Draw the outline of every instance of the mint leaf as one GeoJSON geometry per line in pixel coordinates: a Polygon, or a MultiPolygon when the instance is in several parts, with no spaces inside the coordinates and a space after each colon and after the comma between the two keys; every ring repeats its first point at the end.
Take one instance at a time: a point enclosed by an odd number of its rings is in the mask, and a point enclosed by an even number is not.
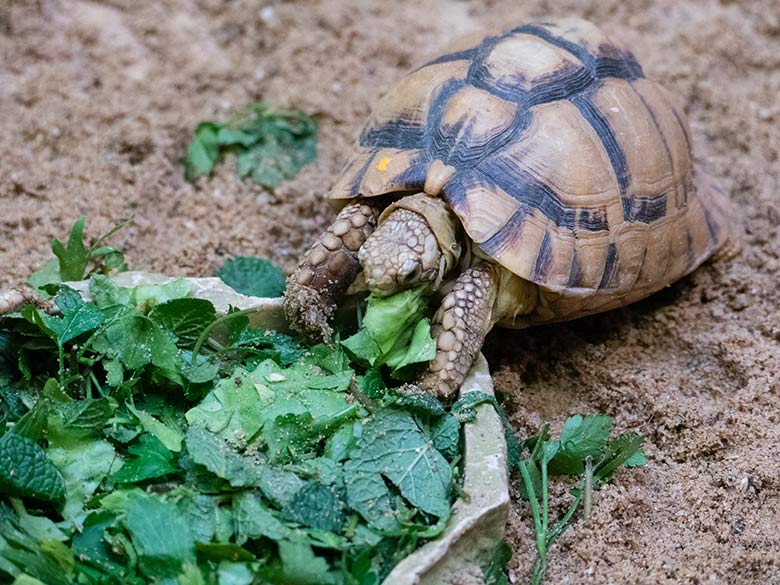
{"type": "Polygon", "coordinates": [[[310,412],[299,413],[289,413],[277,416],[265,426],[263,436],[269,448],[269,456],[272,462],[277,463],[299,459],[316,447],[319,433],[314,427],[313,418],[310,412]]]}
{"type": "Polygon", "coordinates": [[[248,327],[249,319],[244,317],[245,324],[232,331],[230,343],[237,348],[244,347],[250,347],[269,350],[263,354],[283,366],[290,366],[307,354],[307,350],[299,345],[293,338],[288,335],[273,331],[248,327]]]}
{"type": "Polygon", "coordinates": [[[457,417],[448,413],[439,417],[431,426],[431,437],[434,447],[439,451],[451,462],[460,451],[460,435],[461,424],[457,417]]]}
{"type": "Polygon", "coordinates": [[[550,465],[549,469],[551,474],[567,474],[578,475],[584,472],[584,461],[588,456],[596,460],[607,442],[612,425],[612,418],[606,415],[588,415],[584,418],[580,415],[576,415],[567,419],[561,431],[559,445],[557,452],[550,460],[550,465]]]}
{"type": "Polygon", "coordinates": [[[276,518],[257,495],[251,492],[242,492],[233,499],[233,514],[235,526],[236,542],[243,545],[247,540],[264,537],[276,541],[280,541],[287,537],[289,530],[283,523],[276,518]]]}
{"type": "Polygon", "coordinates": [[[304,526],[338,533],[342,531],[345,520],[344,511],[346,507],[343,497],[343,492],[334,485],[325,485],[318,482],[312,482],[298,490],[290,503],[287,511],[290,518],[304,526]]]}
{"type": "Polygon", "coordinates": [[[75,516],[83,509],[87,501],[94,493],[104,478],[114,469],[118,468],[121,462],[117,461],[114,447],[106,440],[94,440],[79,442],[68,440],[65,444],[51,443],[47,453],[50,458],[60,471],[65,482],[67,497],[62,515],[66,518],[75,516]]]}
{"type": "Polygon", "coordinates": [[[127,408],[138,418],[145,430],[153,435],[169,450],[175,452],[180,452],[183,436],[180,430],[171,424],[167,424],[160,421],[153,416],[141,410],[136,408],[132,404],[127,404],[127,408]]]}
{"type": "Polygon", "coordinates": [[[593,471],[594,479],[599,482],[608,482],[619,467],[635,457],[638,462],[644,457],[641,448],[644,438],[638,434],[632,433],[625,433],[614,438],[609,442],[605,448],[600,460],[596,464],[593,471]],[[638,453],[642,453],[642,457],[640,458],[638,453]]]}
{"type": "Polygon", "coordinates": [[[60,274],[60,268],[59,261],[56,257],[51,259],[41,268],[30,275],[27,280],[27,284],[32,288],[38,291],[42,290],[45,286],[61,282],[64,280],[60,274]]]}
{"type": "Polygon", "coordinates": [[[107,233],[100,237],[89,247],[84,244],[83,233],[86,218],[82,217],[76,221],[71,230],[66,246],[56,238],[52,238],[51,247],[55,257],[47,262],[45,266],[32,274],[28,279],[28,284],[35,289],[41,291],[49,285],[56,284],[66,281],[77,281],[82,280],[90,273],[100,272],[106,274],[113,270],[125,270],[124,255],[120,250],[109,246],[98,245],[130,222],[119,224],[107,233]]]}
{"type": "Polygon", "coordinates": [[[118,317],[99,334],[92,345],[94,350],[111,358],[118,358],[128,370],[137,370],[152,364],[163,370],[175,372],[180,362],[181,358],[173,337],[159,325],[145,316],[125,309],[126,312],[118,317]]]}
{"type": "Polygon", "coordinates": [[[185,417],[190,425],[201,425],[236,444],[251,440],[262,427],[269,416],[268,407],[276,395],[266,384],[255,382],[254,375],[241,368],[237,368],[230,377],[217,382],[215,389],[211,391],[201,403],[186,412],[185,417]]]}
{"type": "Polygon", "coordinates": [[[81,216],[75,223],[71,231],[68,241],[67,246],[63,245],[57,238],[52,238],[51,246],[52,250],[59,261],[59,272],[62,280],[77,281],[83,279],[89,259],[89,254],[83,242],[83,233],[85,222],[85,217],[81,216]]]}
{"type": "Polygon", "coordinates": [[[139,567],[148,577],[175,577],[181,570],[184,563],[195,562],[195,543],[186,518],[173,504],[151,496],[141,497],[136,495],[131,500],[123,520],[124,524],[131,535],[134,546],[139,556],[139,567]]]}
{"type": "Polygon", "coordinates": [[[96,329],[103,322],[103,315],[93,304],[83,302],[76,292],[71,289],[63,288],[54,299],[63,313],[61,317],[49,315],[31,305],[26,306],[22,312],[23,317],[30,322],[38,325],[41,330],[52,338],[60,348],[74,339],[85,333],[96,329]]]}
{"type": "Polygon", "coordinates": [[[269,187],[275,187],[284,180],[295,177],[301,169],[316,158],[317,125],[315,121],[301,112],[293,111],[282,111],[272,112],[262,103],[253,103],[237,114],[229,124],[202,122],[196,127],[194,140],[189,145],[185,168],[185,178],[190,181],[200,175],[210,172],[222,152],[231,151],[237,155],[237,173],[240,177],[251,176],[254,182],[269,187]]]}
{"type": "Polygon", "coordinates": [[[509,581],[507,575],[507,565],[512,556],[512,549],[505,541],[501,541],[490,554],[486,562],[482,565],[483,575],[483,580],[485,585],[508,585],[509,581]]]}
{"type": "Polygon", "coordinates": [[[176,336],[179,347],[192,348],[202,333],[216,318],[216,311],[211,302],[201,299],[185,298],[171,300],[158,305],[150,312],[149,318],[176,336]]]}
{"type": "Polygon", "coordinates": [[[231,507],[221,505],[223,498],[220,494],[214,495],[207,495],[199,493],[194,493],[180,503],[180,507],[184,512],[188,520],[195,541],[201,543],[208,543],[213,541],[226,542],[231,539],[234,533],[234,515],[231,507]]]}
{"type": "Polygon", "coordinates": [[[486,403],[491,403],[498,411],[498,404],[495,397],[480,391],[474,391],[466,393],[452,405],[450,412],[459,419],[462,423],[472,422],[476,416],[476,406],[486,403]]]}
{"type": "Polygon", "coordinates": [[[274,467],[270,466],[261,466],[258,471],[256,484],[260,489],[263,495],[274,505],[282,509],[289,509],[292,501],[295,496],[308,482],[302,479],[295,473],[274,467]]]}
{"type": "Polygon", "coordinates": [[[390,354],[386,357],[386,363],[392,370],[393,376],[398,376],[404,368],[414,364],[426,363],[436,357],[436,342],[431,336],[430,329],[430,325],[427,319],[421,319],[416,325],[412,333],[412,336],[408,346],[394,347],[390,354]]]}
{"type": "Polygon", "coordinates": [[[117,408],[116,401],[106,398],[94,399],[89,399],[67,402],[58,405],[48,417],[48,439],[63,442],[73,439],[77,441],[101,434],[104,427],[117,408]]]}
{"type": "Polygon", "coordinates": [[[358,512],[373,526],[380,530],[393,531],[399,528],[398,511],[395,498],[385,483],[385,479],[397,487],[403,497],[413,506],[426,513],[443,519],[449,517],[452,482],[452,473],[447,460],[432,445],[409,413],[395,410],[388,410],[379,412],[365,424],[361,438],[344,467],[349,505],[358,512]]]}
{"type": "Polygon", "coordinates": [[[203,466],[217,476],[227,481],[234,487],[241,487],[254,485],[258,484],[258,476],[263,466],[260,462],[248,457],[243,457],[231,448],[223,439],[198,425],[193,425],[187,430],[186,442],[187,449],[194,462],[203,466]]]}
{"type": "Polygon", "coordinates": [[[126,460],[121,468],[110,476],[111,481],[118,483],[135,483],[163,476],[176,472],[176,468],[171,464],[173,455],[154,435],[144,432],[139,438],[137,443],[128,447],[128,452],[136,457],[126,460]]]}
{"type": "Polygon", "coordinates": [[[255,137],[254,144],[243,143],[244,150],[238,151],[237,166],[237,174],[242,177],[250,176],[255,183],[273,188],[285,180],[295,177],[305,165],[315,160],[316,156],[317,123],[301,112],[292,111],[271,113],[261,104],[250,106],[243,114],[244,119],[236,124],[242,131],[255,137]]]}
{"type": "Polygon", "coordinates": [[[637,451],[626,460],[624,464],[627,467],[641,467],[647,465],[647,460],[645,454],[641,448],[637,451]]]}
{"type": "Polygon", "coordinates": [[[196,127],[195,136],[193,140],[188,147],[187,156],[185,163],[185,176],[188,181],[192,181],[199,175],[210,173],[219,157],[219,146],[217,135],[223,125],[211,122],[202,122],[196,127]]]}
{"type": "Polygon", "coordinates": [[[252,257],[238,257],[226,261],[222,268],[217,271],[216,275],[237,292],[250,296],[261,297],[278,297],[283,293],[286,283],[286,279],[282,269],[275,265],[270,260],[252,257]]]}
{"type": "Polygon", "coordinates": [[[309,545],[290,541],[281,541],[278,546],[281,563],[281,568],[271,573],[264,571],[260,573],[273,583],[283,583],[287,585],[331,585],[337,583],[335,576],[330,572],[328,564],[324,558],[316,556],[309,545]]]}
{"type": "Polygon", "coordinates": [[[65,482],[63,476],[47,455],[45,451],[32,440],[12,432],[6,432],[0,439],[0,492],[56,503],[61,503],[65,498],[65,482]]]}

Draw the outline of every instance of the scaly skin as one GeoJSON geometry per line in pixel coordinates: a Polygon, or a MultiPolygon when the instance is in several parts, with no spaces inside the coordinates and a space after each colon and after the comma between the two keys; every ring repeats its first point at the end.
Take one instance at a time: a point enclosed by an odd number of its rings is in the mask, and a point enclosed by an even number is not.
{"type": "Polygon", "coordinates": [[[7,291],[0,291],[0,316],[16,312],[20,310],[25,304],[33,304],[40,308],[47,310],[51,310],[51,304],[46,302],[35,296],[32,292],[25,290],[12,289],[7,291]]]}
{"type": "Polygon", "coordinates": [[[405,289],[432,284],[440,279],[441,265],[441,254],[437,240],[423,216],[406,209],[399,209],[392,212],[379,226],[363,245],[358,254],[359,260],[364,269],[367,288],[373,293],[380,296],[390,295],[405,289]]]}
{"type": "Polygon", "coordinates": [[[364,203],[353,203],[344,208],[338,215],[336,220],[319,238],[317,242],[304,254],[295,272],[288,280],[285,296],[285,312],[292,328],[312,339],[330,341],[332,332],[329,322],[335,312],[338,303],[361,270],[357,255],[358,251],[376,227],[378,213],[375,208],[364,203]]]}
{"type": "Polygon", "coordinates": [[[497,297],[499,280],[498,269],[495,265],[484,262],[466,270],[458,276],[451,292],[445,296],[433,320],[431,333],[437,342],[437,354],[418,381],[419,388],[448,400],[453,397],[468,373],[485,339],[494,322],[493,312],[497,297]]]}

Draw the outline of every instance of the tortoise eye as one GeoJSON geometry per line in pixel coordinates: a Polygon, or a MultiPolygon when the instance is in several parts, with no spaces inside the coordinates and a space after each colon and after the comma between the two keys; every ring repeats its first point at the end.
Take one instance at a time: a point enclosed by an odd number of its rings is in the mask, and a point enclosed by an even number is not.
{"type": "Polygon", "coordinates": [[[404,270],[401,274],[401,281],[405,283],[411,282],[419,278],[422,268],[419,263],[415,263],[411,270],[404,270]]]}

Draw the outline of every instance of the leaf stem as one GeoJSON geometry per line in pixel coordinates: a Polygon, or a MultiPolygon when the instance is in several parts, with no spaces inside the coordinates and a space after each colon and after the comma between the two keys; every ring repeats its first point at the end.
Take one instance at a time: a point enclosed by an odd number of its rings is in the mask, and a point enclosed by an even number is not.
{"type": "Polygon", "coordinates": [[[532,461],[538,459],[538,455],[543,445],[545,439],[544,438],[548,431],[550,425],[547,422],[542,425],[538,437],[535,443],[529,459],[532,461]]]}
{"type": "Polygon", "coordinates": [[[585,463],[584,490],[583,501],[584,508],[583,511],[583,515],[586,520],[589,518],[591,511],[591,506],[593,486],[593,465],[592,456],[587,456],[585,463]]]}
{"type": "Polygon", "coordinates": [[[256,307],[226,314],[216,319],[205,328],[197,340],[192,351],[191,365],[194,366],[196,362],[196,359],[203,345],[208,339],[215,328],[224,323],[236,317],[240,316],[249,315],[257,311],[256,307]]]}
{"type": "Polygon", "coordinates": [[[548,530],[549,520],[549,512],[548,473],[548,463],[547,458],[543,456],[541,460],[542,495],[542,531],[546,538],[548,530]]]}
{"type": "Polygon", "coordinates": [[[534,521],[537,547],[537,559],[544,559],[546,555],[547,541],[541,518],[538,499],[525,460],[519,461],[519,467],[528,496],[534,521]]]}
{"type": "Polygon", "coordinates": [[[58,351],[58,363],[59,361],[58,375],[60,387],[65,392],[65,363],[64,365],[65,355],[64,346],[58,339],[57,343],[58,351]]]}

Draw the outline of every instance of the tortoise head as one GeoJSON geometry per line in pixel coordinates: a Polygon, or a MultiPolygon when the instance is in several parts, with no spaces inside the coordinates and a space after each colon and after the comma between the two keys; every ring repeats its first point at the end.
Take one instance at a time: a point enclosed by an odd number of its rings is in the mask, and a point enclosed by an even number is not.
{"type": "Polygon", "coordinates": [[[455,232],[451,215],[443,202],[431,203],[428,196],[422,194],[404,198],[387,209],[380,219],[380,224],[359,250],[359,257],[369,291],[380,296],[387,296],[408,289],[425,286],[437,289],[446,274],[453,265],[453,258],[457,259],[456,251],[460,249],[454,237],[455,232]],[[445,244],[440,243],[443,237],[445,244]],[[442,226],[443,222],[450,225],[442,226]]]}

